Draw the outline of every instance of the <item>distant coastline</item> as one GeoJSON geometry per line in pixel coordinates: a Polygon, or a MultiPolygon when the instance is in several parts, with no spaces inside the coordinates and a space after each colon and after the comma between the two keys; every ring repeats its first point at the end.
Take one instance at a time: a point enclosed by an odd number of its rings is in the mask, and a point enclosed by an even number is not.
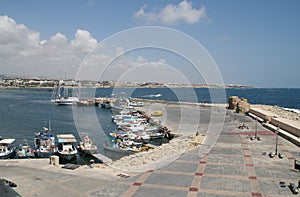
{"type": "Polygon", "coordinates": [[[219,85],[217,84],[187,84],[171,83],[149,82],[125,82],[103,81],[90,81],[86,80],[84,81],[70,80],[72,79],[64,80],[50,79],[28,78],[0,78],[0,89],[25,88],[52,88],[60,86],[60,87],[73,88],[132,88],[255,88],[254,86],[242,85],[228,84],[230,85],[224,84],[219,85]]]}

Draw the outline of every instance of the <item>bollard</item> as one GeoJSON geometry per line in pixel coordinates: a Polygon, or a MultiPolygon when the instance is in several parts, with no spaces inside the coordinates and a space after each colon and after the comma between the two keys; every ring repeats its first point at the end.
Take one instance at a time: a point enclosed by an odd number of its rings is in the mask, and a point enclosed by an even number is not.
{"type": "Polygon", "coordinates": [[[90,168],[93,168],[95,163],[95,162],[92,158],[90,161],[90,168]]]}
{"type": "Polygon", "coordinates": [[[59,166],[59,156],[53,155],[51,156],[50,157],[50,164],[55,166],[59,166]]]}

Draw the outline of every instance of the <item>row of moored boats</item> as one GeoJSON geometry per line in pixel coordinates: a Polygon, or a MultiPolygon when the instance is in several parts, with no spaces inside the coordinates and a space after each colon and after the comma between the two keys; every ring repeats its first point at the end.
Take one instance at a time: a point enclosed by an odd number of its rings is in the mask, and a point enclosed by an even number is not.
{"type": "Polygon", "coordinates": [[[92,154],[96,153],[98,149],[97,147],[88,136],[85,136],[80,143],[76,146],[77,141],[73,134],[57,134],[56,137],[46,128],[44,127],[42,131],[35,133],[34,142],[34,149],[26,142],[18,146],[14,146],[15,139],[4,139],[0,136],[0,159],[19,158],[48,158],[52,155],[58,155],[62,160],[66,160],[70,161],[76,158],[78,153],[85,154],[92,154]]]}
{"type": "Polygon", "coordinates": [[[104,145],[104,149],[107,149],[120,152],[131,152],[131,153],[144,151],[150,149],[148,148],[153,148],[152,141],[170,139],[171,137],[170,131],[165,127],[163,127],[155,122],[141,110],[137,110],[136,111],[137,107],[142,107],[144,103],[131,101],[131,99],[126,99],[122,98],[112,103],[111,104],[113,114],[112,120],[116,125],[116,130],[109,133],[111,142],[104,145]]]}

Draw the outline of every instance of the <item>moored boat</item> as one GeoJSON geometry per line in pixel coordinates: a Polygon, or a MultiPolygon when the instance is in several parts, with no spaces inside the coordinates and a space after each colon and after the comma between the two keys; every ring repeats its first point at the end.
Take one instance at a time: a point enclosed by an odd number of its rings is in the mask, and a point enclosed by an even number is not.
{"type": "Polygon", "coordinates": [[[96,106],[100,104],[98,103],[97,103],[96,99],[81,99],[78,101],[76,101],[77,106],[96,106]]]}
{"type": "Polygon", "coordinates": [[[20,144],[19,147],[16,152],[17,153],[17,157],[20,158],[31,158],[35,157],[35,155],[31,147],[27,142],[27,141],[26,139],[24,144],[20,144]]]}
{"type": "Polygon", "coordinates": [[[97,153],[98,152],[98,148],[91,139],[87,136],[85,136],[82,141],[82,143],[81,141],[77,147],[79,153],[84,154],[92,155],[97,153]]]}
{"type": "Polygon", "coordinates": [[[77,103],[78,101],[79,103],[79,98],[77,97],[62,97],[55,100],[55,102],[56,104],[61,105],[68,105],[68,106],[72,105],[76,105],[77,103]]]}
{"type": "Polygon", "coordinates": [[[115,138],[111,141],[106,141],[104,145],[103,143],[103,149],[106,156],[115,160],[121,158],[121,157],[130,155],[135,153],[150,150],[148,149],[152,148],[142,143],[136,142],[126,137],[121,139],[119,138],[115,138]]]}
{"type": "Polygon", "coordinates": [[[105,100],[101,102],[101,107],[105,109],[111,109],[112,105],[111,107],[111,102],[109,100],[105,100]]]}
{"type": "Polygon", "coordinates": [[[2,139],[2,137],[0,137],[0,159],[6,159],[11,158],[15,155],[16,147],[13,147],[12,144],[15,140],[16,139],[2,139]]]}
{"type": "Polygon", "coordinates": [[[58,154],[60,158],[60,159],[64,160],[68,160],[68,161],[72,160],[76,158],[78,152],[75,145],[76,141],[74,135],[70,134],[59,134],[57,135],[58,145],[58,154]]]}
{"type": "Polygon", "coordinates": [[[57,87],[54,87],[51,100],[52,103],[56,103],[58,105],[65,105],[69,106],[72,105],[76,105],[78,101],[79,103],[79,98],[74,96],[75,95],[69,96],[69,91],[67,87],[62,87],[63,82],[64,83],[63,79],[62,81],[60,81],[57,87]]]}
{"type": "Polygon", "coordinates": [[[56,145],[55,138],[52,133],[48,130],[49,129],[45,127],[44,126],[43,131],[35,133],[34,144],[34,152],[36,157],[44,158],[48,158],[52,155],[56,153],[58,150],[56,145]]]}

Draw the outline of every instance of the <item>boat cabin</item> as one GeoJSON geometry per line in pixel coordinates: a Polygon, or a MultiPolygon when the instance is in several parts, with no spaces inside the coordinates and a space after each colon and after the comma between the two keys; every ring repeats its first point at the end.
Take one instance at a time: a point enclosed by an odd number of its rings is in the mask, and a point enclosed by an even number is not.
{"type": "Polygon", "coordinates": [[[76,139],[75,139],[74,135],[70,134],[59,134],[57,135],[58,145],[58,149],[61,151],[70,151],[75,149],[74,143],[76,143],[76,139]]]}

